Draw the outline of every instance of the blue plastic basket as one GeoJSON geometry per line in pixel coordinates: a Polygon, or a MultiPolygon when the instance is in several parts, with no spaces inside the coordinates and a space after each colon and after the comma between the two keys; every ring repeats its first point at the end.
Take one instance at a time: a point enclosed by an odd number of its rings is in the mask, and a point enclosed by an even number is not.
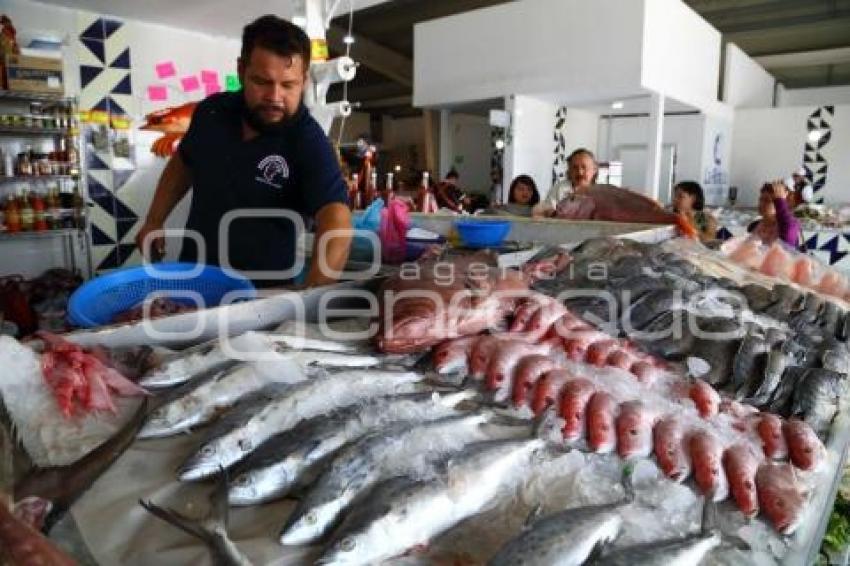
{"type": "Polygon", "coordinates": [[[203,308],[218,306],[227,293],[240,290],[245,299],[256,298],[256,290],[252,283],[240,275],[225,271],[217,267],[173,262],[155,264],[147,268],[143,266],[122,269],[94,279],[79,287],[72,295],[69,301],[68,313],[70,322],[76,326],[89,328],[111,323],[116,315],[138,306],[153,292],[164,295],[169,291],[176,291],[174,299],[203,308]],[[196,292],[203,300],[203,304],[197,305],[185,295],[181,297],[180,292],[196,292]],[[156,277],[151,276],[154,269],[158,272],[174,273],[173,277],[165,275],[156,277]]]}
{"type": "Polygon", "coordinates": [[[473,248],[499,247],[507,236],[511,229],[511,222],[502,220],[460,220],[455,222],[455,227],[462,242],[466,247],[473,248]]]}

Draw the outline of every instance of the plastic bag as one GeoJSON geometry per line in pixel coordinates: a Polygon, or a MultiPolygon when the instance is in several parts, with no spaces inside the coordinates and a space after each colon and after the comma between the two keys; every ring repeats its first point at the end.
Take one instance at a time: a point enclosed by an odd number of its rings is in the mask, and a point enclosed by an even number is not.
{"type": "Polygon", "coordinates": [[[380,197],[370,204],[368,208],[364,210],[363,214],[358,216],[353,219],[353,226],[355,230],[366,230],[374,232],[378,232],[381,225],[381,213],[384,208],[384,202],[380,197]]]}
{"type": "Polygon", "coordinates": [[[410,225],[409,211],[407,205],[393,198],[386,209],[381,210],[381,221],[379,235],[382,247],[382,259],[389,263],[402,263],[405,259],[407,247],[406,235],[410,225]]]}
{"type": "MultiPolygon", "coordinates": [[[[370,204],[368,208],[364,210],[362,214],[355,216],[352,221],[353,227],[355,231],[366,231],[375,233],[379,233],[381,222],[381,214],[384,207],[384,202],[380,197],[370,204]]],[[[352,241],[350,259],[357,261],[371,261],[378,254],[373,241],[362,234],[355,233],[352,241]]]]}

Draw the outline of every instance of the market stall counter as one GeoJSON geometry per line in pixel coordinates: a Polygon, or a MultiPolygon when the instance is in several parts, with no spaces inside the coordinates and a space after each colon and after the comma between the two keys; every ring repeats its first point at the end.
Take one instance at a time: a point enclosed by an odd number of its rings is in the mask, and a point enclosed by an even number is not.
{"type": "MultiPolygon", "coordinates": [[[[603,564],[647,555],[656,560],[686,551],[701,564],[809,564],[815,559],[848,445],[846,377],[850,366],[848,304],[734,264],[723,255],[686,240],[657,238],[652,232],[645,238],[578,237],[497,258],[487,252],[454,253],[423,260],[413,279],[399,271],[382,280],[346,284],[280,296],[152,321],[161,332],[156,343],[176,348],[199,342],[144,371],[139,384],[152,392],[156,408],[142,424],[138,438],[73,506],[54,537],[76,530],[97,564],[207,563],[211,556],[202,543],[170,525],[168,508],[191,519],[219,517],[215,551],[257,564],[340,563],[496,563],[518,553],[563,552],[582,564],[599,542],[603,564]],[[399,292],[416,290],[451,299],[446,310],[399,292]],[[222,339],[237,350],[264,354],[261,360],[233,361],[222,339]],[[674,336],[652,336],[679,318],[691,324],[674,336]],[[329,291],[344,291],[326,323],[329,291]],[[226,530],[222,505],[209,504],[213,494],[231,504],[226,530]],[[441,262],[454,268],[455,279],[443,282],[441,262]],[[600,525],[595,538],[580,535],[588,524],[600,525]],[[227,468],[226,485],[214,477],[227,468]],[[376,303],[364,297],[377,290],[376,303]],[[199,328],[191,341],[184,333],[199,328]]],[[[42,416],[38,435],[22,434],[25,448],[43,462],[58,454],[72,458],[68,445],[84,432],[106,436],[101,416],[70,429],[59,414],[42,416]]],[[[110,352],[151,341],[138,323],[70,335],[78,346],[105,345],[110,352]]],[[[41,383],[38,355],[17,344],[7,362],[17,364],[19,380],[41,383]]],[[[119,416],[126,420],[139,401],[119,397],[119,416]]],[[[13,419],[27,420],[12,402],[13,419]]],[[[14,394],[0,383],[7,405],[14,394]]],[[[70,351],[55,340],[54,352],[70,351]]]]}

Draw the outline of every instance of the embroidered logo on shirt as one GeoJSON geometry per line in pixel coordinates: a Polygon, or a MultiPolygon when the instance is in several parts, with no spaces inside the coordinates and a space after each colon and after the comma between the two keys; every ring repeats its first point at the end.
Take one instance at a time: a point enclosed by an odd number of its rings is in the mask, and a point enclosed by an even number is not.
{"type": "Polygon", "coordinates": [[[260,173],[256,178],[257,181],[278,189],[282,188],[284,180],[289,179],[289,168],[285,159],[279,155],[269,155],[260,162],[257,167],[260,173]]]}

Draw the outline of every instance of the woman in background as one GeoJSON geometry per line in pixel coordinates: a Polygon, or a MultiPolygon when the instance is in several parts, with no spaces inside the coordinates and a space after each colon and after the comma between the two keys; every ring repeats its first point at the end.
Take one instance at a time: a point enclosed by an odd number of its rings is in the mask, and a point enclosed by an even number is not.
{"type": "Polygon", "coordinates": [[[800,242],[801,226],[799,222],[794,216],[787,200],[788,189],[781,180],[770,183],[766,183],[761,187],[759,202],[759,211],[762,218],[750,224],[747,231],[757,236],[766,244],[770,244],[780,239],[793,248],[797,248],[800,242]]]}
{"type": "Polygon", "coordinates": [[[674,187],[673,206],[674,211],[684,217],[694,228],[703,242],[715,239],[718,226],[715,217],[704,210],[705,204],[703,189],[696,181],[684,181],[679,183],[674,187]]]}
{"type": "Polygon", "coordinates": [[[529,175],[518,175],[512,182],[509,189],[509,204],[514,204],[532,207],[536,205],[540,202],[540,197],[535,182],[529,175]]]}

